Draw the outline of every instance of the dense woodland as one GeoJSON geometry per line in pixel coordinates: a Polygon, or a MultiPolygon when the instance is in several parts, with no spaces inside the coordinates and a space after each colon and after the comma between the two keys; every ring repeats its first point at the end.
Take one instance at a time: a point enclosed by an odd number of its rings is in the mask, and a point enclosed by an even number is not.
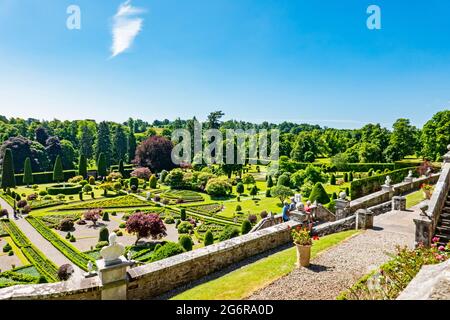
{"type": "MultiPolygon", "coordinates": [[[[26,158],[30,158],[33,172],[52,171],[56,160],[60,156],[64,170],[77,168],[79,156],[87,157],[90,167],[95,167],[101,155],[107,166],[116,165],[120,162],[131,163],[150,167],[155,171],[171,169],[167,158],[158,165],[147,163],[137,155],[136,150],[141,148],[142,153],[155,151],[154,148],[170,148],[169,140],[174,129],[185,128],[193,132],[195,118],[188,120],[156,120],[151,123],[138,119],[129,119],[125,123],[103,122],[98,123],[92,120],[61,121],[56,119],[51,121],[33,119],[7,118],[0,115],[0,160],[4,157],[5,150],[12,149],[15,173],[23,173],[26,158]],[[149,137],[155,137],[149,144],[149,137]]],[[[258,124],[234,120],[222,121],[224,115],[221,111],[213,112],[209,115],[206,122],[202,123],[203,128],[230,129],[279,129],[281,133],[280,138],[280,156],[287,156],[297,162],[313,162],[320,157],[332,157],[337,161],[352,163],[372,163],[397,161],[407,156],[422,157],[432,161],[439,161],[450,141],[450,109],[436,113],[421,129],[413,126],[408,119],[397,119],[392,128],[385,128],[378,124],[368,124],[359,129],[336,129],[307,124],[298,124],[287,122],[276,124],[265,122],[258,124]]]]}

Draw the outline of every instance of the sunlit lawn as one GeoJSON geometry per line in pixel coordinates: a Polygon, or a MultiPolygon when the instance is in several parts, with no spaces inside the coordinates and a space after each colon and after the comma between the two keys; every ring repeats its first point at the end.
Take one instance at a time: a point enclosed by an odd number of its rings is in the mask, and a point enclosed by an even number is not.
{"type": "MultiPolygon", "coordinates": [[[[294,247],[293,247],[274,254],[229,273],[223,276],[200,285],[186,291],[172,298],[174,300],[239,300],[247,297],[257,290],[266,286],[279,278],[288,274],[295,268],[296,252],[294,247]]],[[[315,242],[312,248],[311,257],[312,259],[319,253],[358,233],[358,231],[352,230],[326,236],[315,242]]]]}
{"type": "Polygon", "coordinates": [[[235,201],[229,202],[224,202],[224,210],[217,215],[220,216],[232,217],[236,211],[236,206],[240,205],[244,214],[256,214],[259,218],[259,215],[263,210],[277,214],[281,213],[281,201],[277,198],[268,198],[264,196],[259,196],[256,198],[261,200],[257,201],[251,199],[247,200],[243,200],[239,202],[235,201]]]}
{"type": "Polygon", "coordinates": [[[406,195],[406,208],[408,208],[408,209],[416,205],[425,200],[424,194],[423,194],[422,190],[420,190],[406,195]]]}

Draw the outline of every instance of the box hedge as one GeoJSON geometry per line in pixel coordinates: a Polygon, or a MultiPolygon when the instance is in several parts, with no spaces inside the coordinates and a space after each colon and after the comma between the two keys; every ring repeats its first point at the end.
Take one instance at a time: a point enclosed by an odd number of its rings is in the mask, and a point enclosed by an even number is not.
{"type": "MultiPolygon", "coordinates": [[[[43,172],[33,173],[33,183],[38,184],[45,184],[54,182],[53,179],[53,171],[49,172],[43,172]]],[[[75,170],[65,170],[64,173],[64,180],[66,181],[71,178],[75,177],[77,175],[77,171],[75,170]]],[[[17,186],[26,185],[23,181],[24,175],[22,174],[15,174],[16,182],[17,186]]]]}

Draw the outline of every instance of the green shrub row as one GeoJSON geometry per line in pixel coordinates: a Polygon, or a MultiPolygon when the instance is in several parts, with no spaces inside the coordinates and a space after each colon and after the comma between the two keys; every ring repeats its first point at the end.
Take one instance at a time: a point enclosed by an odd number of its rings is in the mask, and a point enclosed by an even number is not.
{"type": "Polygon", "coordinates": [[[49,195],[57,195],[61,194],[66,195],[74,195],[79,194],[80,190],[81,192],[83,187],[82,185],[74,185],[66,184],[65,186],[61,185],[52,186],[47,188],[47,191],[49,195]]]}
{"type": "Polygon", "coordinates": [[[2,220],[0,223],[2,227],[9,235],[13,240],[16,245],[20,248],[31,245],[30,241],[28,239],[22,232],[14,223],[9,220],[2,220]]]}
{"type": "Polygon", "coordinates": [[[80,252],[74,247],[62,239],[57,235],[43,223],[37,219],[31,216],[26,218],[29,223],[47,240],[70,260],[79,267],[87,272],[87,265],[89,261],[95,262],[95,260],[89,256],[80,252]]]}
{"type": "Polygon", "coordinates": [[[130,207],[149,206],[155,204],[152,202],[140,199],[132,195],[125,195],[127,196],[122,196],[109,199],[105,199],[87,202],[82,203],[78,203],[64,207],[65,208],[61,210],[87,209],[96,208],[119,208],[130,207]]]}
{"type": "Polygon", "coordinates": [[[351,197],[352,200],[362,197],[374,192],[381,190],[381,187],[385,182],[387,176],[390,176],[392,184],[399,183],[403,181],[405,177],[407,177],[409,171],[411,170],[416,174],[416,167],[409,167],[411,168],[406,168],[395,170],[385,173],[362,179],[352,181],[350,189],[351,197]]]}
{"type": "MultiPolygon", "coordinates": [[[[53,177],[53,172],[40,172],[36,173],[33,173],[33,183],[36,184],[45,184],[54,182],[53,177]]],[[[77,175],[77,171],[75,170],[65,170],[64,173],[64,180],[66,181],[71,178],[77,175]]],[[[26,185],[23,181],[23,174],[15,174],[16,182],[17,186],[26,185]]]]}

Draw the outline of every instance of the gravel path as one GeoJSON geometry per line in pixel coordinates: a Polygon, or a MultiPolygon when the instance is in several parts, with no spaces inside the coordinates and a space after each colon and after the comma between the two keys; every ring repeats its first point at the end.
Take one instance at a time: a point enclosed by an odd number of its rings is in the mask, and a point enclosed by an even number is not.
{"type": "Polygon", "coordinates": [[[288,275],[279,279],[268,286],[252,294],[248,299],[257,300],[273,299],[284,300],[333,300],[344,290],[352,286],[362,276],[389,260],[389,253],[394,253],[397,245],[406,246],[412,246],[414,242],[414,224],[412,218],[417,214],[416,209],[412,212],[392,212],[375,218],[374,225],[374,230],[368,230],[343,242],[336,246],[318,255],[313,261],[309,268],[296,269],[288,275]]]}

